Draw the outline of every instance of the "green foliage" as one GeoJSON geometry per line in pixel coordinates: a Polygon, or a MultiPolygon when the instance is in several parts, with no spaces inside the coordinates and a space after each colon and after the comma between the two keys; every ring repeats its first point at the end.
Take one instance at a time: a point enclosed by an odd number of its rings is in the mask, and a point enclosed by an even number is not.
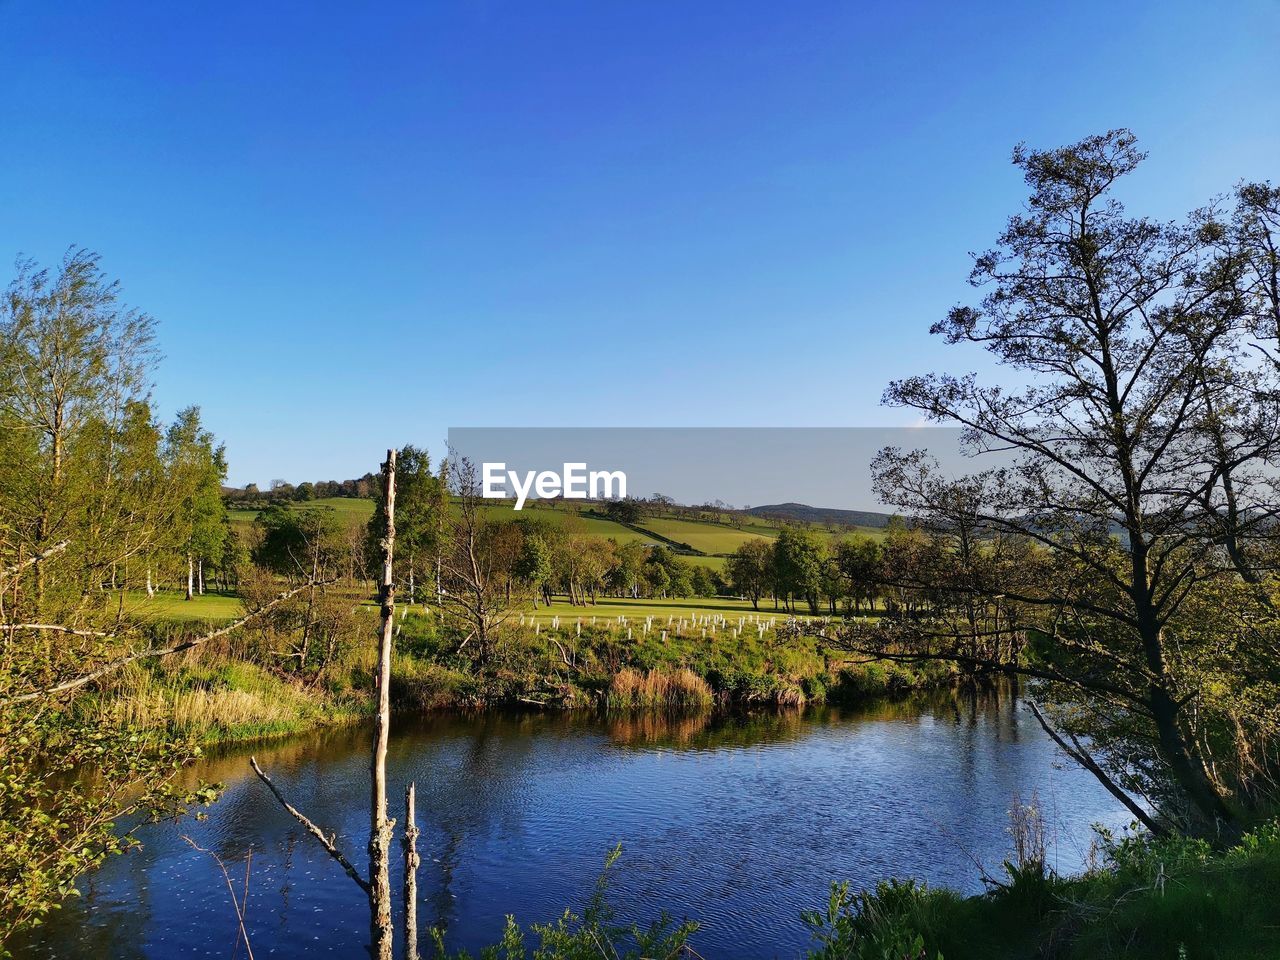
{"type": "Polygon", "coordinates": [[[826,908],[803,916],[817,940],[813,960],[932,958],[942,955],[949,960],[1024,960],[1045,955],[1070,960],[1256,960],[1280,955],[1280,930],[1274,922],[1274,904],[1280,894],[1280,828],[1272,821],[1245,835],[1239,845],[1217,853],[1202,841],[1133,834],[1117,839],[1102,833],[1103,866],[1076,877],[1062,878],[1036,865],[1006,866],[1006,879],[982,896],[965,898],[911,881],[886,881],[870,891],[851,893],[847,885],[834,885],[826,908]]]}
{"type": "Polygon", "coordinates": [[[221,495],[221,485],[227,473],[225,450],[201,424],[199,408],[192,406],[181,410],[166,434],[163,454],[169,482],[173,487],[176,503],[173,519],[173,532],[179,547],[191,557],[215,561],[221,559],[228,532],[227,518],[221,495]]]}
{"type": "Polygon", "coordinates": [[[817,532],[802,528],[787,528],[779,536],[774,548],[774,572],[779,593],[784,597],[795,597],[806,601],[811,612],[816,613],[822,590],[826,559],[826,544],[817,532]]]}
{"type": "Polygon", "coordinates": [[[851,892],[848,883],[833,884],[825,911],[807,911],[801,916],[819,946],[808,955],[813,960],[944,960],[941,952],[927,952],[921,931],[938,902],[952,904],[955,896],[945,892],[936,893],[914,880],[889,880],[880,882],[873,891],[851,892]]]}
{"type": "Polygon", "coordinates": [[[5,599],[0,615],[6,650],[0,666],[0,939],[39,919],[74,889],[77,876],[131,842],[114,830],[120,817],[164,818],[211,797],[207,790],[182,792],[171,786],[175,771],[199,752],[189,742],[85,709],[74,698],[90,686],[50,692],[131,651],[145,649],[156,636],[136,619],[128,598],[156,578],[188,570],[187,558],[217,562],[224,554],[226,529],[219,485],[226,468],[221,449],[201,426],[196,408],[185,408],[167,431],[157,423],[148,395],[155,354],[152,320],[118,302],[118,286],[101,272],[97,255],[73,248],[53,272],[23,262],[0,305],[0,589],[5,599]]]}
{"type": "MultiPolygon", "coordinates": [[[[479,960],[651,960],[674,960],[685,955],[689,939],[698,930],[698,924],[688,920],[676,923],[664,913],[646,928],[636,925],[625,926],[618,923],[615,910],[608,900],[608,875],[623,851],[619,844],[606,857],[603,871],[587,904],[580,914],[567,910],[554,922],[531,925],[527,935],[509,915],[501,942],[480,950],[479,960]]],[[[453,960],[472,960],[466,951],[449,954],[444,945],[444,932],[438,928],[431,931],[437,957],[453,960]]]]}
{"type": "Polygon", "coordinates": [[[131,832],[118,832],[115,823],[126,816],[144,822],[173,818],[194,804],[209,804],[217,794],[208,784],[184,791],[171,783],[182,764],[199,755],[199,748],[182,741],[155,742],[136,729],[88,722],[60,710],[36,716],[4,709],[0,722],[7,742],[0,754],[0,944],[17,929],[38,923],[65,898],[76,893],[76,880],[85,872],[135,843],[131,832]]]}

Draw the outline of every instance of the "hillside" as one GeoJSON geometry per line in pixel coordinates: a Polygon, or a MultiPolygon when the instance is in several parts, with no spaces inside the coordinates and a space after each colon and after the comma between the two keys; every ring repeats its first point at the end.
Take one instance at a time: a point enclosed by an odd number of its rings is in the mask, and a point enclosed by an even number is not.
{"type": "MultiPolygon", "coordinates": [[[[821,508],[795,503],[753,508],[737,514],[747,522],[729,525],[726,513],[705,513],[699,516],[645,516],[633,524],[623,524],[601,515],[599,503],[572,503],[556,500],[531,502],[525,509],[526,516],[543,518],[558,524],[575,523],[584,533],[625,542],[666,543],[695,564],[722,570],[727,556],[744,542],[755,538],[775,540],[785,524],[798,524],[820,528],[839,527],[829,535],[836,537],[848,532],[880,540],[890,517],[886,514],[821,508]]],[[[374,500],[365,498],[333,497],[289,503],[290,510],[333,510],[349,524],[364,525],[373,512],[374,500]]],[[[493,519],[515,516],[512,500],[496,500],[485,505],[484,513],[493,519]]],[[[229,510],[230,521],[243,531],[250,526],[260,511],[241,507],[229,510]]]]}
{"type": "Polygon", "coordinates": [[[843,526],[865,527],[879,529],[886,528],[893,515],[888,513],[816,507],[794,502],[752,507],[743,511],[747,514],[763,518],[820,525],[833,523],[843,526]]]}

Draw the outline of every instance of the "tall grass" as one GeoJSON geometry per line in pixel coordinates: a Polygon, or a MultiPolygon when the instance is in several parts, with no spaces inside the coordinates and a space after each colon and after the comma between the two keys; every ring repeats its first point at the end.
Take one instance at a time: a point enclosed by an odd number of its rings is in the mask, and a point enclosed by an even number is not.
{"type": "Polygon", "coordinates": [[[712,689],[706,681],[688,668],[638,670],[627,667],[617,672],[612,679],[607,694],[608,707],[616,709],[648,708],[691,709],[710,707],[714,700],[712,689]]]}
{"type": "Polygon", "coordinates": [[[121,672],[107,691],[86,702],[85,708],[114,725],[208,741],[231,741],[286,734],[345,716],[322,692],[289,683],[251,664],[226,663],[210,668],[194,664],[161,671],[136,666],[121,672]]]}

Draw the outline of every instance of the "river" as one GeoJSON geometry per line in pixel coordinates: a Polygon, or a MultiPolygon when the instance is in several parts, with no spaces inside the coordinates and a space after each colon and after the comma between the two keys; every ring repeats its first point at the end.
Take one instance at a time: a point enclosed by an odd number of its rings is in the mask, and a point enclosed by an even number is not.
{"type": "MultiPolygon", "coordinates": [[[[1008,849],[1007,812],[1015,795],[1038,795],[1050,826],[1050,857],[1063,872],[1081,868],[1095,822],[1122,826],[1125,812],[1084,772],[1062,764],[1052,745],[1010,691],[996,694],[935,694],[860,709],[697,717],[488,714],[396,717],[389,766],[393,814],[400,816],[404,783],[417,780],[422,851],[420,925],[444,924],[450,946],[474,949],[497,938],[508,912],[523,922],[548,920],[588,896],[607,851],[620,842],[625,851],[612,872],[611,897],[621,919],[648,922],[662,910],[703,923],[691,943],[706,958],[800,957],[810,941],[799,912],[822,904],[833,879],[866,886],[888,876],[913,877],[975,893],[982,889],[977,862],[995,872],[1008,849]]],[[[141,848],[114,859],[80,883],[82,892],[16,953],[20,956],[142,958],[229,957],[236,939],[236,922],[225,883],[213,859],[188,847],[182,834],[221,855],[239,882],[252,850],[247,925],[255,957],[362,956],[367,938],[367,904],[358,888],[279,805],[249,770],[247,748],[209,757],[195,772],[228,787],[205,820],[143,827],[141,848]]],[[[350,858],[363,866],[367,834],[368,728],[323,731],[256,748],[258,760],[292,801],[326,829],[335,830],[350,858]]]]}

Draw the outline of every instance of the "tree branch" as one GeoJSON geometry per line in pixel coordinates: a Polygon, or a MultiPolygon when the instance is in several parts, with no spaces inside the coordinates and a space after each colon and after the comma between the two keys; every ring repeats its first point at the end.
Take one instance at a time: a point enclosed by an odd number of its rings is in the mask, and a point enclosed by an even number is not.
{"type": "Polygon", "coordinates": [[[1154,836],[1164,836],[1168,831],[1138,804],[1120,787],[1115,783],[1089,754],[1074,736],[1069,734],[1071,745],[1053,729],[1034,702],[1028,701],[1028,705],[1039,724],[1049,737],[1072,759],[1087,770],[1146,827],[1154,836]]]}
{"type": "Polygon", "coordinates": [[[281,792],[259,766],[255,757],[251,757],[250,763],[253,770],[285,809],[289,813],[313,835],[344,870],[351,879],[367,894],[370,890],[370,885],[336,846],[336,835],[327,835],[312,821],[287,801],[281,792]]]}
{"type": "Polygon", "coordinates": [[[304,585],[281,594],[258,609],[235,621],[211,632],[167,647],[146,649],[116,659],[78,677],[35,691],[9,698],[0,705],[7,706],[24,703],[76,690],[117,670],[140,660],[166,656],[192,649],[231,632],[260,616],[267,611],[309,588],[311,584],[304,585]]]}
{"type": "Polygon", "coordinates": [[[27,567],[43,561],[62,552],[70,545],[70,541],[66,540],[52,546],[40,553],[35,554],[23,561],[4,569],[0,569],[0,583],[18,573],[27,567]]]}

